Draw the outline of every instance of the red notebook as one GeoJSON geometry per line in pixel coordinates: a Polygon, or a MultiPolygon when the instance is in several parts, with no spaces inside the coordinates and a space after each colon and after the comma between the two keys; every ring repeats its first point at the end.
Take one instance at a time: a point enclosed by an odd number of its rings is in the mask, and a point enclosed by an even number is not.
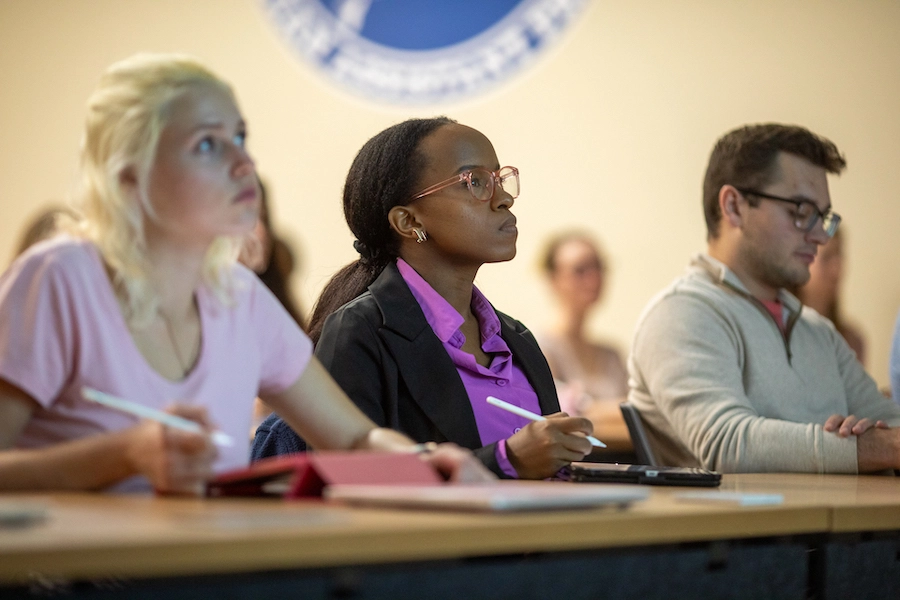
{"type": "Polygon", "coordinates": [[[335,484],[376,484],[383,485],[398,484],[441,485],[443,480],[437,472],[417,455],[413,454],[378,452],[312,452],[285,455],[266,459],[253,463],[248,467],[222,473],[207,485],[207,494],[211,496],[237,496],[282,495],[286,498],[316,497],[321,496],[325,486],[335,484]]]}

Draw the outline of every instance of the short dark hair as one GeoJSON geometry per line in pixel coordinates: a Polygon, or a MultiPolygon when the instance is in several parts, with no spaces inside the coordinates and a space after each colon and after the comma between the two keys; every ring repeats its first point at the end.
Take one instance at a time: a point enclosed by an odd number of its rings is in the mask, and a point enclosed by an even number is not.
{"type": "Polygon", "coordinates": [[[774,175],[775,162],[780,152],[794,154],[831,173],[838,174],[846,167],[846,161],[833,142],[800,126],[768,123],[743,126],[728,133],[718,140],[710,157],[703,184],[703,206],[709,240],[719,236],[719,226],[722,216],[719,205],[719,193],[723,185],[747,188],[759,188],[769,183],[774,175]]]}

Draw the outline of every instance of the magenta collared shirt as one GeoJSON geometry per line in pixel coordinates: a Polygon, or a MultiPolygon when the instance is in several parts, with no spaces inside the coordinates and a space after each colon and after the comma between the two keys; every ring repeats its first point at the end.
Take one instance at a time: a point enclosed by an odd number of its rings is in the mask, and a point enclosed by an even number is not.
{"type": "Polygon", "coordinates": [[[493,396],[541,415],[538,398],[524,372],[513,363],[511,350],[500,335],[500,321],[489,302],[477,288],[473,287],[471,307],[479,323],[482,350],[492,357],[489,367],[479,366],[473,355],[461,350],[466,338],[460,330],[465,319],[407,263],[398,257],[397,263],[398,269],[421,308],[427,321],[452,360],[469,396],[482,444],[486,445],[496,442],[496,458],[503,472],[512,477],[519,477],[507,456],[505,440],[531,421],[487,404],[486,397],[493,396]]]}

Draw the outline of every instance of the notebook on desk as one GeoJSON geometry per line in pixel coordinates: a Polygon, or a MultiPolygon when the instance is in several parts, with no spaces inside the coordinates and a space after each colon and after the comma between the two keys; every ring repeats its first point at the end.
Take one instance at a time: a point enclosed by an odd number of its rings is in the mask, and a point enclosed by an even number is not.
{"type": "Polygon", "coordinates": [[[633,502],[646,499],[650,493],[647,488],[639,486],[579,486],[564,482],[495,481],[481,484],[446,484],[437,486],[395,485],[335,484],[325,488],[322,495],[327,499],[352,504],[402,508],[419,508],[473,511],[506,511],[555,510],[612,506],[624,507],[633,502]]]}
{"type": "Polygon", "coordinates": [[[298,453],[274,457],[258,461],[246,467],[219,474],[206,488],[209,496],[241,496],[278,495],[289,499],[321,496],[324,487],[334,484],[391,484],[440,485],[444,481],[433,468],[414,454],[378,452],[334,452],[298,453]]]}
{"type": "Polygon", "coordinates": [[[576,482],[623,483],[675,486],[689,486],[712,487],[720,485],[722,475],[716,472],[698,468],[656,466],[603,463],[575,462],[570,465],[570,480],[576,482]]]}

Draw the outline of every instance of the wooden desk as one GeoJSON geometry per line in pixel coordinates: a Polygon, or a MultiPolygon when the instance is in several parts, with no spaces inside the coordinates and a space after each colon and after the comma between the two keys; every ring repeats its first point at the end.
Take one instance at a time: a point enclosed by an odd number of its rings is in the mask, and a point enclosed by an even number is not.
{"type": "Polygon", "coordinates": [[[795,502],[806,505],[824,505],[830,510],[828,531],[836,533],[843,532],[878,531],[900,530],[900,478],[887,476],[855,476],[799,474],[738,474],[725,477],[721,488],[738,491],[756,491],[784,493],[788,503],[795,502]]]}
{"type": "Polygon", "coordinates": [[[736,475],[726,477],[723,487],[738,491],[745,490],[778,492],[795,501],[811,505],[822,504],[829,508],[828,537],[810,553],[810,588],[819,590],[822,597],[837,598],[888,598],[900,596],[900,478],[887,476],[837,476],[774,474],[736,475]]]}
{"type": "Polygon", "coordinates": [[[25,530],[6,530],[0,540],[0,581],[10,581],[28,570],[75,578],[110,576],[149,576],[394,562],[519,553],[708,541],[823,532],[830,522],[826,508],[790,502],[784,507],[750,507],[676,502],[672,489],[654,489],[650,499],[624,510],[612,508],[538,513],[484,514],[348,508],[315,501],[286,502],[268,499],[219,499],[211,500],[78,494],[24,495],[15,498],[25,504],[46,504],[50,515],[47,523],[25,530]]]}
{"type": "MultiPolygon", "coordinates": [[[[810,542],[836,532],[900,530],[900,480],[889,478],[797,475],[736,475],[724,477],[724,490],[785,494],[784,505],[743,508],[732,504],[683,502],[675,496],[685,488],[653,488],[650,499],[627,508],[513,514],[477,514],[347,508],[313,501],[294,502],[266,499],[192,499],[86,494],[1,495],[0,503],[45,504],[49,517],[43,524],[19,530],[0,530],[0,585],[22,585],[38,576],[51,579],[84,580],[103,578],[143,579],[294,571],[328,575],[351,566],[370,574],[390,571],[399,575],[431,570],[442,574],[456,569],[460,578],[471,578],[473,557],[492,575],[525,578],[543,567],[559,585],[559,569],[579,568],[599,579],[614,576],[640,592],[628,574],[608,571],[638,570],[651,563],[666,571],[684,572],[688,592],[702,593],[699,581],[708,570],[715,585],[717,563],[746,551],[746,558],[729,563],[745,575],[744,587],[764,578],[754,569],[757,562],[769,569],[780,567],[790,589],[783,597],[802,597],[807,584],[806,562],[810,542]],[[515,566],[524,555],[530,561],[525,571],[515,566]]],[[[534,582],[525,592],[540,597],[534,582]]],[[[669,596],[679,595],[668,587],[669,596]]]]}

